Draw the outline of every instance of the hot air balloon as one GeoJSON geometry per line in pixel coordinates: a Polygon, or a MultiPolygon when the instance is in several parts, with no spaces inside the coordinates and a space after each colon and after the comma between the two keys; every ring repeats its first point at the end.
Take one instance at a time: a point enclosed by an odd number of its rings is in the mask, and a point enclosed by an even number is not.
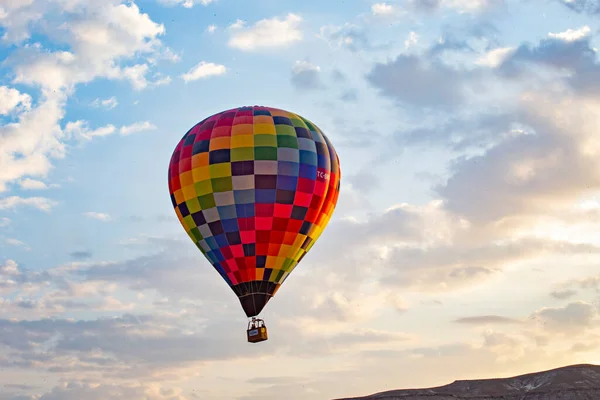
{"type": "Polygon", "coordinates": [[[265,322],[256,317],[321,235],[332,215],[338,198],[341,178],[338,156],[330,141],[316,125],[301,116],[281,109],[259,106],[249,106],[231,109],[212,115],[193,126],[178,143],[172,155],[169,167],[169,188],[171,200],[177,216],[188,235],[237,296],[246,315],[250,319],[247,330],[248,341],[254,343],[268,339],[265,322]]]}

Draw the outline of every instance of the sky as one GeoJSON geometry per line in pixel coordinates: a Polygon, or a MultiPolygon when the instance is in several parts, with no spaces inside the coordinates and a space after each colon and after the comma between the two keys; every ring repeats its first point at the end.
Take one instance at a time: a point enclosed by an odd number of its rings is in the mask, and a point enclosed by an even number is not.
{"type": "Polygon", "coordinates": [[[403,1],[181,0],[0,0],[0,400],[59,400],[328,399],[369,394],[390,389],[442,385],[457,379],[501,377],[578,363],[600,363],[600,134],[600,63],[597,56],[600,4],[597,0],[407,0],[403,1]],[[246,343],[246,318],[234,293],[211,267],[181,227],[170,202],[167,179],[169,159],[180,138],[196,123],[217,112],[245,105],[262,105],[289,110],[315,122],[336,147],[342,172],[341,194],[333,217],[320,239],[261,313],[269,330],[269,340],[258,344],[246,343]]]}

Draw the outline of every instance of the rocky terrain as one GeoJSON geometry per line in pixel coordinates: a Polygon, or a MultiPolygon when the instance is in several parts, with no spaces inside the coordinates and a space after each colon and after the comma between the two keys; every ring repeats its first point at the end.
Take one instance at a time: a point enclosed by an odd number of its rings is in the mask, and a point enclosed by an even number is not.
{"type": "Polygon", "coordinates": [[[584,364],[570,366],[508,378],[475,380],[458,380],[448,385],[425,389],[392,390],[367,396],[342,399],[337,400],[600,400],[600,366],[584,364]]]}

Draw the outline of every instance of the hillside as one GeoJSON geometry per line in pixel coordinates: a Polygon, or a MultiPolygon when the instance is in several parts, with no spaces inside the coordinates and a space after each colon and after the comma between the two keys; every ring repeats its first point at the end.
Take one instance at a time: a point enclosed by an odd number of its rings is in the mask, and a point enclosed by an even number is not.
{"type": "Polygon", "coordinates": [[[489,400],[600,400],[600,366],[585,364],[562,367],[550,370],[507,378],[474,380],[458,380],[448,385],[433,388],[419,389],[393,390],[362,397],[347,398],[338,400],[474,400],[482,399],[489,400]]]}

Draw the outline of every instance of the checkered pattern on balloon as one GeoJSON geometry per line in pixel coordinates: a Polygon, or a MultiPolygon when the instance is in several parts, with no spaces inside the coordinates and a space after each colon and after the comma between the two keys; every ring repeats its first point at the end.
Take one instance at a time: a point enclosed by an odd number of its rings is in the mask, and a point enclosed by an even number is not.
{"type": "Polygon", "coordinates": [[[189,236],[239,298],[248,318],[257,315],[319,238],[333,213],[339,194],[341,176],[338,156],[328,138],[315,124],[296,114],[275,108],[254,106],[232,109],[214,115],[193,126],[183,137],[174,150],[169,167],[169,187],[172,203],[178,218],[189,236]]]}

